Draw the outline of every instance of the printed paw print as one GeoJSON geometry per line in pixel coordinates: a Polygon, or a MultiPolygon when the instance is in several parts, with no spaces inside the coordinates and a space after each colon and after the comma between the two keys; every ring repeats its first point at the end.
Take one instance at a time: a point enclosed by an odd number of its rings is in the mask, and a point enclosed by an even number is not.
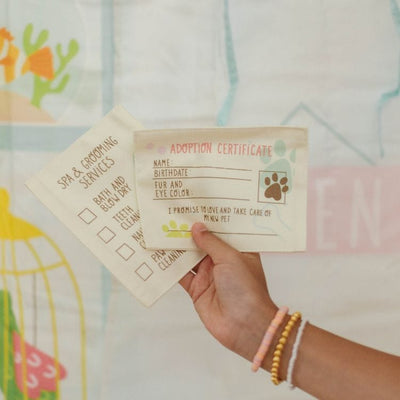
{"type": "MultiPolygon", "coordinates": [[[[261,157],[261,161],[267,166],[269,171],[285,171],[287,175],[286,176],[289,183],[292,181],[292,176],[294,173],[294,168],[296,160],[296,149],[289,150],[283,140],[279,139],[274,144],[272,152],[272,157],[265,156],[261,157]]],[[[290,192],[292,188],[288,185],[287,193],[291,193],[290,192]]]]}
{"type": "Polygon", "coordinates": [[[287,176],[283,177],[278,181],[278,175],[275,171],[270,179],[270,177],[266,177],[264,181],[267,188],[264,193],[265,198],[272,198],[276,201],[280,201],[282,197],[282,193],[286,193],[289,189],[289,188],[288,184],[287,186],[288,180],[287,176]]]}
{"type": "Polygon", "coordinates": [[[179,225],[179,229],[177,224],[174,220],[170,220],[168,225],[164,224],[162,226],[162,230],[166,233],[166,237],[181,238],[187,238],[191,237],[191,232],[188,225],[187,224],[183,224],[179,225]]]}

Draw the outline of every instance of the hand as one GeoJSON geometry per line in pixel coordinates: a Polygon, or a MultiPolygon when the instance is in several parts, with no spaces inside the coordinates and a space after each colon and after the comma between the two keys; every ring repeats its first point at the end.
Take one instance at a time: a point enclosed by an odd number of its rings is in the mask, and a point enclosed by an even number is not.
{"type": "Polygon", "coordinates": [[[194,269],[195,274],[191,271],[182,278],[180,283],[192,298],[194,306],[206,328],[224,346],[251,361],[255,354],[265,332],[277,309],[269,296],[266,281],[259,254],[251,253],[241,253],[236,250],[208,231],[202,223],[195,223],[192,228],[192,236],[197,246],[208,254],[194,269]]]}
{"type": "MultiPolygon", "coordinates": [[[[192,298],[196,310],[205,326],[218,341],[231,350],[251,361],[256,353],[266,330],[277,310],[269,295],[263,270],[258,254],[240,253],[208,231],[203,224],[197,223],[192,226],[193,239],[199,248],[209,254],[194,268],[195,274],[190,272],[181,279],[180,283],[192,298]]],[[[293,382],[296,386],[319,399],[349,400],[362,399],[398,399],[400,390],[400,357],[378,351],[347,340],[308,323],[302,337],[294,371],[293,382]]],[[[280,379],[286,379],[289,361],[296,335],[297,326],[288,338],[280,363],[280,379]]],[[[268,351],[262,366],[268,371],[272,364],[272,352],[268,351]]],[[[284,326],[288,320],[288,315],[270,347],[274,348],[284,326]]]]}

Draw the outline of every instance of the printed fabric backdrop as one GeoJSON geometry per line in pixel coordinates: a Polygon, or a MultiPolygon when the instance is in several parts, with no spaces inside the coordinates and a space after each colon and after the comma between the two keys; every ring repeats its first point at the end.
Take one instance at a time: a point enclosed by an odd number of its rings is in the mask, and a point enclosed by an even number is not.
{"type": "MultiPolygon", "coordinates": [[[[279,304],[288,304],[292,311],[300,310],[311,322],[353,340],[389,352],[400,354],[400,293],[400,190],[397,180],[400,173],[400,5],[397,0],[314,0],[248,1],[230,0],[189,2],[182,0],[0,0],[0,400],[96,399],[265,399],[311,399],[299,390],[289,391],[285,384],[275,388],[266,373],[252,374],[249,363],[224,349],[204,330],[187,296],[178,284],[151,309],[145,309],[111,276],[89,252],[24,186],[25,181],[102,117],[115,104],[121,104],[147,128],[222,126],[289,125],[309,127],[310,149],[308,227],[308,251],[303,254],[262,254],[272,298],[279,304]]],[[[277,142],[273,152],[284,160],[286,150],[277,142]]]]}

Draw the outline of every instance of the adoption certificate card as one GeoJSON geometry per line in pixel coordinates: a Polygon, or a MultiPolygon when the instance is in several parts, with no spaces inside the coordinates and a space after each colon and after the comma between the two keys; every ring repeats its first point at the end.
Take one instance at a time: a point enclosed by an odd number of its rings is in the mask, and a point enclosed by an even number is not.
{"type": "Polygon", "coordinates": [[[118,105],[96,125],[92,128],[27,182],[28,187],[93,253],[144,305],[149,306],[171,287],[204,256],[198,252],[186,252],[182,250],[167,251],[163,250],[149,251],[145,249],[141,221],[136,199],[133,156],[133,136],[136,129],[141,128],[140,124],[118,105]]]}
{"type": "Polygon", "coordinates": [[[135,136],[135,163],[137,192],[145,243],[148,249],[181,249],[194,250],[196,246],[191,238],[190,227],[196,221],[204,222],[208,229],[239,250],[259,252],[266,251],[304,251],[306,246],[307,143],[307,130],[303,128],[283,127],[261,127],[257,128],[228,128],[136,131],[135,136]]]}

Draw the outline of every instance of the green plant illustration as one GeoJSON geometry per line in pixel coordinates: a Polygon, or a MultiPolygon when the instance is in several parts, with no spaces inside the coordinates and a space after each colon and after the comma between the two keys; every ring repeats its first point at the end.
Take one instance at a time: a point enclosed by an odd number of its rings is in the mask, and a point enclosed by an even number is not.
{"type": "MultiPolygon", "coordinates": [[[[57,43],[55,50],[58,58],[58,66],[55,70],[53,79],[48,79],[42,78],[38,75],[34,75],[33,95],[30,103],[39,108],[41,107],[41,102],[44,96],[48,94],[53,94],[60,93],[64,90],[68,83],[70,78],[70,73],[63,74],[70,61],[75,57],[79,50],[79,43],[74,39],[70,39],[66,52],[64,52],[61,43],[57,43]]],[[[24,50],[27,56],[32,54],[43,46],[43,45],[47,40],[50,33],[46,30],[42,30],[37,36],[36,40],[32,40],[33,30],[33,24],[29,23],[25,29],[23,35],[23,44],[24,50]]]]}
{"type": "Polygon", "coordinates": [[[42,30],[39,34],[35,42],[31,44],[31,40],[33,31],[33,24],[31,23],[26,26],[26,27],[23,33],[23,46],[26,56],[30,56],[31,55],[41,48],[47,40],[49,35],[49,34],[48,30],[42,30]]]}
{"type": "Polygon", "coordinates": [[[174,220],[170,220],[168,225],[164,224],[162,226],[162,230],[166,233],[166,237],[177,238],[189,238],[191,237],[191,233],[188,225],[186,224],[181,224],[178,229],[178,225],[174,220]]]}
{"type": "Polygon", "coordinates": [[[12,399],[22,399],[22,394],[18,389],[14,371],[14,367],[13,344],[12,340],[13,336],[13,332],[19,332],[14,315],[12,311],[12,307],[11,298],[8,292],[0,290],[0,345],[2,357],[0,359],[0,388],[7,400],[12,399]]]}

